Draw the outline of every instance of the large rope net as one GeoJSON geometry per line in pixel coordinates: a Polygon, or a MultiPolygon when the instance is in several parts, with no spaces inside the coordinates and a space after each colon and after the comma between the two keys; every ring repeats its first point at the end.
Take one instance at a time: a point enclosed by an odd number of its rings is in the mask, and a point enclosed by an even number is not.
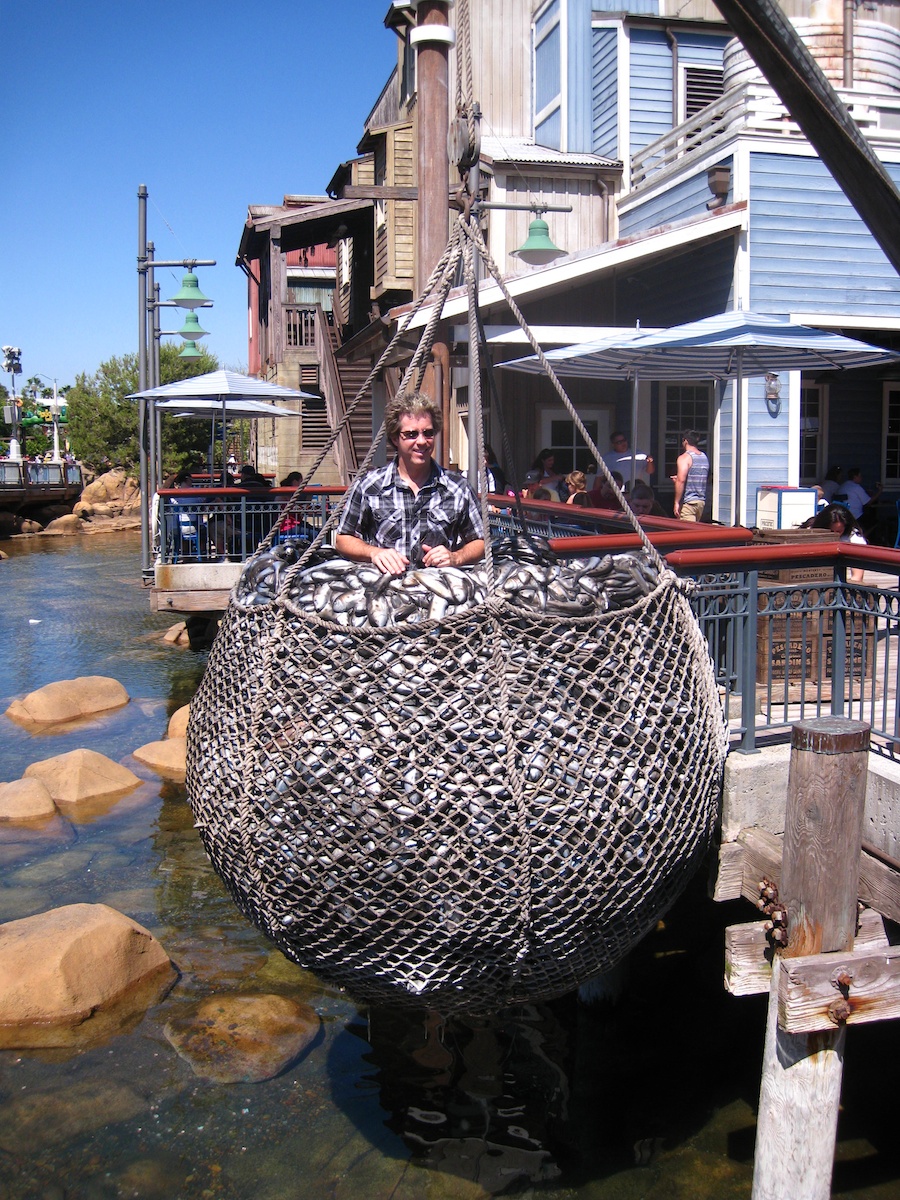
{"type": "MultiPolygon", "coordinates": [[[[467,568],[415,568],[398,578],[338,558],[326,543],[337,514],[310,544],[276,537],[299,506],[299,489],[234,589],[190,713],[187,792],[204,845],[240,910],[290,958],[364,1001],[426,1003],[443,1011],[487,1009],[564,994],[617,963],[675,901],[704,855],[713,829],[726,747],[724,720],[708,649],[689,602],[690,584],[675,578],[632,517],[642,551],[587,559],[560,559],[532,537],[487,541],[484,564],[467,568]]],[[[345,422],[426,300],[432,311],[400,388],[412,390],[421,381],[447,292],[462,271],[469,289],[470,342],[478,344],[476,254],[492,274],[609,483],[628,506],[490,258],[474,216],[465,204],[443,258],[349,409],[345,422]]],[[[470,375],[471,423],[484,464],[480,375],[477,359],[470,375]]],[[[485,529],[490,519],[483,465],[478,479],[485,529]]],[[[383,426],[361,470],[369,468],[384,432],[383,426]]]]}

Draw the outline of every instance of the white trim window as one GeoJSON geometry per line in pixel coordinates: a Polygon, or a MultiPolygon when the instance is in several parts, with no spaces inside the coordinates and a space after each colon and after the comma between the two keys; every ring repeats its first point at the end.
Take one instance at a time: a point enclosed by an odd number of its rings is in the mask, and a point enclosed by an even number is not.
{"type": "MultiPolygon", "coordinates": [[[[551,449],[555,458],[554,470],[563,476],[573,470],[587,471],[594,457],[566,410],[560,407],[541,409],[541,449],[551,449]]],[[[603,452],[608,443],[614,412],[613,407],[592,406],[579,409],[579,416],[595,445],[603,452]]]]}
{"type": "Polygon", "coordinates": [[[677,458],[682,453],[681,436],[684,429],[692,429],[702,435],[704,439],[699,448],[713,461],[711,429],[713,407],[711,386],[707,383],[699,384],[663,384],[662,408],[659,434],[660,446],[654,483],[658,486],[666,486],[677,470],[677,458]]]}
{"type": "Polygon", "coordinates": [[[716,67],[701,64],[681,63],[679,71],[677,103],[678,123],[685,121],[722,96],[724,89],[724,72],[721,66],[716,67]]]}
{"type": "Polygon", "coordinates": [[[565,149],[563,98],[564,57],[562,7],[560,0],[552,0],[534,19],[532,27],[532,95],[533,135],[538,144],[559,150],[565,149]]]}
{"type": "Polygon", "coordinates": [[[824,457],[827,440],[825,436],[826,428],[826,388],[820,384],[801,384],[800,395],[799,468],[799,483],[804,486],[812,486],[822,479],[827,469],[824,462],[824,457]]]}

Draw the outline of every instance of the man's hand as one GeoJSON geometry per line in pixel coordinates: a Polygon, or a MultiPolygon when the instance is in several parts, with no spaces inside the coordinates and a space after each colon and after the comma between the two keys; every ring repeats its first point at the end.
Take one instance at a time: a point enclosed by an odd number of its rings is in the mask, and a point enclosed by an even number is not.
{"type": "Polygon", "coordinates": [[[449,548],[443,545],[433,547],[423,547],[424,552],[423,560],[425,567],[443,567],[453,565],[453,556],[449,548]]]}
{"type": "Polygon", "coordinates": [[[409,559],[392,548],[374,548],[371,557],[371,561],[382,573],[390,575],[400,575],[405,571],[409,563],[409,559]]]}

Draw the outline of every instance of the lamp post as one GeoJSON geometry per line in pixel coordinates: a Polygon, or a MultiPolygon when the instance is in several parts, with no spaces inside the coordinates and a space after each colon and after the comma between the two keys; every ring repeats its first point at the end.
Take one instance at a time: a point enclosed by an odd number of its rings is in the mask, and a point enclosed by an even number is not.
{"type": "MultiPolygon", "coordinates": [[[[52,377],[53,393],[52,402],[47,403],[51,413],[53,436],[53,452],[51,461],[55,464],[62,464],[62,459],[60,454],[59,435],[59,419],[60,407],[58,389],[58,378],[52,377]]],[[[49,381],[51,377],[35,371],[34,377],[49,381]]]]}
{"type": "Polygon", "coordinates": [[[21,349],[13,346],[3,346],[2,350],[4,357],[3,370],[11,375],[11,402],[8,422],[12,427],[9,449],[9,461],[22,462],[22,454],[17,432],[19,425],[19,413],[16,401],[15,384],[15,376],[21,373],[21,349]]]}
{"type": "MultiPolygon", "coordinates": [[[[160,337],[158,312],[160,307],[171,306],[191,309],[212,304],[201,292],[194,271],[196,266],[216,266],[216,260],[155,260],[154,247],[147,239],[147,186],[141,183],[138,189],[138,254],[137,258],[139,327],[138,358],[139,393],[159,384],[158,346],[160,337]],[[158,300],[154,271],[157,267],[181,267],[186,270],[181,289],[171,301],[158,300]],[[151,383],[151,374],[156,377],[151,383]]],[[[156,410],[152,400],[148,411],[147,401],[143,397],[139,399],[139,443],[141,506],[142,576],[145,583],[153,581],[150,557],[150,494],[159,485],[161,466],[156,410]],[[151,488],[151,469],[153,474],[153,488],[151,488]],[[150,417],[148,439],[148,412],[150,417]]]]}

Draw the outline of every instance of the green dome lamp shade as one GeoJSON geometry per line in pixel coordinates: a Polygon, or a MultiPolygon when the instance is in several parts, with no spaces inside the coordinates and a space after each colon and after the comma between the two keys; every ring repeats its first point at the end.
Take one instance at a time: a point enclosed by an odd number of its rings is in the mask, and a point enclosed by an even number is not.
{"type": "Polygon", "coordinates": [[[182,328],[178,331],[180,336],[186,341],[196,343],[200,341],[203,337],[208,336],[208,331],[204,330],[200,327],[198,315],[193,311],[189,311],[186,315],[182,328]]]}
{"type": "Polygon", "coordinates": [[[192,310],[208,302],[208,299],[199,289],[197,276],[191,271],[184,275],[181,288],[172,299],[176,306],[192,310]]]}
{"type": "Polygon", "coordinates": [[[549,225],[539,215],[529,225],[528,238],[518,250],[512,252],[513,256],[517,257],[529,265],[536,266],[547,264],[567,253],[554,245],[549,236],[549,225]]]}
{"type": "Polygon", "coordinates": [[[202,352],[194,340],[188,340],[184,345],[178,356],[186,358],[196,358],[201,357],[202,352]]]}

